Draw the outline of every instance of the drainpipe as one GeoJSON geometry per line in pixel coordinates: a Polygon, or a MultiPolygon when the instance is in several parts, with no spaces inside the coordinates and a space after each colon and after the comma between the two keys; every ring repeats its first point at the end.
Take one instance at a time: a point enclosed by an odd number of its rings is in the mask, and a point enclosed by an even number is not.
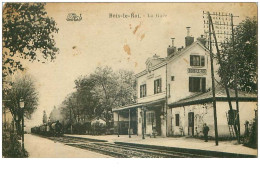
{"type": "Polygon", "coordinates": [[[168,130],[167,122],[168,114],[167,116],[168,102],[168,88],[167,73],[167,62],[166,64],[166,85],[165,90],[166,88],[166,92],[165,95],[166,93],[165,97],[166,95],[165,100],[165,113],[166,117],[165,115],[166,125],[166,137],[168,136],[168,132],[167,128],[168,130]]]}

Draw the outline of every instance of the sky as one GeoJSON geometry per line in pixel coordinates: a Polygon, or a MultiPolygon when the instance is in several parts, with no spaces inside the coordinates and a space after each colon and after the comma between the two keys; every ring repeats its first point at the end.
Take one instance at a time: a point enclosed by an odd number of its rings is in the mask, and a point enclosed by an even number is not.
{"type": "Polygon", "coordinates": [[[203,34],[203,11],[232,13],[237,16],[235,25],[247,17],[257,16],[257,5],[254,3],[47,3],[46,8],[47,14],[56,21],[59,31],[55,36],[56,45],[60,50],[59,54],[54,62],[48,62],[44,64],[36,62],[32,63],[31,62],[23,61],[27,73],[32,75],[36,80],[36,85],[39,92],[39,106],[33,115],[31,120],[26,122],[27,128],[42,123],[43,109],[49,114],[54,106],[59,106],[68,94],[74,91],[74,80],[81,75],[88,75],[93,72],[99,66],[111,66],[114,70],[123,69],[131,70],[137,73],[145,69],[145,62],[147,58],[156,54],[161,57],[165,57],[167,53],[167,48],[171,43],[171,38],[175,37],[175,45],[177,48],[185,45],[186,27],[191,27],[191,35],[196,38],[203,34]],[[82,21],[67,21],[66,18],[69,13],[81,14],[82,21]],[[129,18],[116,18],[120,15],[129,15],[129,18]]]}

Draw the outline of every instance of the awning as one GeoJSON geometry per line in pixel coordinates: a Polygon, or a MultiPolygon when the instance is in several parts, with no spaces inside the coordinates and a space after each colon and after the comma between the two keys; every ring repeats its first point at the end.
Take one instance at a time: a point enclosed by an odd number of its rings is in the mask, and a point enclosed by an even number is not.
{"type": "Polygon", "coordinates": [[[160,99],[148,102],[142,103],[137,103],[126,106],[124,106],[112,109],[112,113],[113,112],[124,110],[135,108],[143,106],[148,106],[152,105],[159,104],[165,101],[165,98],[162,98],[160,99]]]}
{"type": "Polygon", "coordinates": [[[126,106],[123,106],[118,108],[112,109],[112,112],[114,112],[128,109],[135,108],[142,106],[142,104],[137,103],[135,104],[130,105],[126,106]]]}
{"type": "MultiPolygon", "coordinates": [[[[188,97],[182,99],[176,102],[174,102],[168,105],[168,106],[172,108],[177,107],[186,106],[190,105],[201,104],[211,102],[213,101],[212,92],[210,89],[208,92],[204,93],[200,92],[192,95],[188,97]]],[[[248,93],[240,91],[238,93],[238,101],[242,102],[257,101],[257,94],[252,93],[248,93]]],[[[228,102],[226,101],[228,101],[225,89],[218,84],[217,83],[215,97],[216,95],[216,101],[228,102]]],[[[229,89],[230,97],[231,101],[235,101],[236,100],[235,95],[235,91],[231,89],[229,89]]]]}

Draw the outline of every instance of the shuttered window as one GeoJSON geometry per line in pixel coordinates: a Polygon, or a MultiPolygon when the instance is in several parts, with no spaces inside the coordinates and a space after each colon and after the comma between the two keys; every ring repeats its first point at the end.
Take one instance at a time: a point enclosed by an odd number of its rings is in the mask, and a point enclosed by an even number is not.
{"type": "Polygon", "coordinates": [[[206,78],[202,77],[189,77],[189,92],[206,92],[206,78]]]}
{"type": "Polygon", "coordinates": [[[179,123],[180,118],[179,114],[176,114],[175,117],[175,122],[176,126],[180,126],[179,125],[180,121],[179,123]]]}
{"type": "Polygon", "coordinates": [[[162,87],[161,79],[162,78],[155,80],[154,83],[154,94],[161,93],[162,92],[162,88],[161,85],[162,87]]]}
{"type": "Polygon", "coordinates": [[[147,93],[146,95],[146,84],[144,84],[140,86],[140,98],[145,97],[146,97],[147,93]]]}
{"type": "Polygon", "coordinates": [[[147,112],[146,113],[146,124],[149,125],[153,125],[151,124],[155,125],[155,112],[153,111],[149,111],[147,112]]]}
{"type": "Polygon", "coordinates": [[[195,55],[190,55],[190,66],[205,66],[205,56],[195,55]]]}

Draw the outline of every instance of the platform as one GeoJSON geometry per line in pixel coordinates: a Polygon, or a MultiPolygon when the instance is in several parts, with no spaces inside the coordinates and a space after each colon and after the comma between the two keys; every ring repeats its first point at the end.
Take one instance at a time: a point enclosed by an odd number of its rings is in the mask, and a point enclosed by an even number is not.
{"type": "Polygon", "coordinates": [[[149,136],[146,136],[145,139],[142,139],[142,136],[132,135],[130,139],[128,135],[120,135],[120,138],[116,135],[102,135],[98,136],[88,135],[75,135],[65,134],[65,136],[78,137],[90,139],[100,140],[110,142],[119,142],[130,143],[147,145],[162,146],[178,148],[191,149],[209,151],[228,153],[238,154],[242,154],[256,156],[257,158],[257,149],[253,149],[248,147],[246,147],[241,144],[237,144],[237,141],[219,141],[219,145],[217,146],[215,145],[215,141],[213,140],[209,140],[208,142],[204,142],[204,140],[194,138],[180,137],[176,138],[170,137],[163,138],[163,137],[150,138],[149,136]]]}

